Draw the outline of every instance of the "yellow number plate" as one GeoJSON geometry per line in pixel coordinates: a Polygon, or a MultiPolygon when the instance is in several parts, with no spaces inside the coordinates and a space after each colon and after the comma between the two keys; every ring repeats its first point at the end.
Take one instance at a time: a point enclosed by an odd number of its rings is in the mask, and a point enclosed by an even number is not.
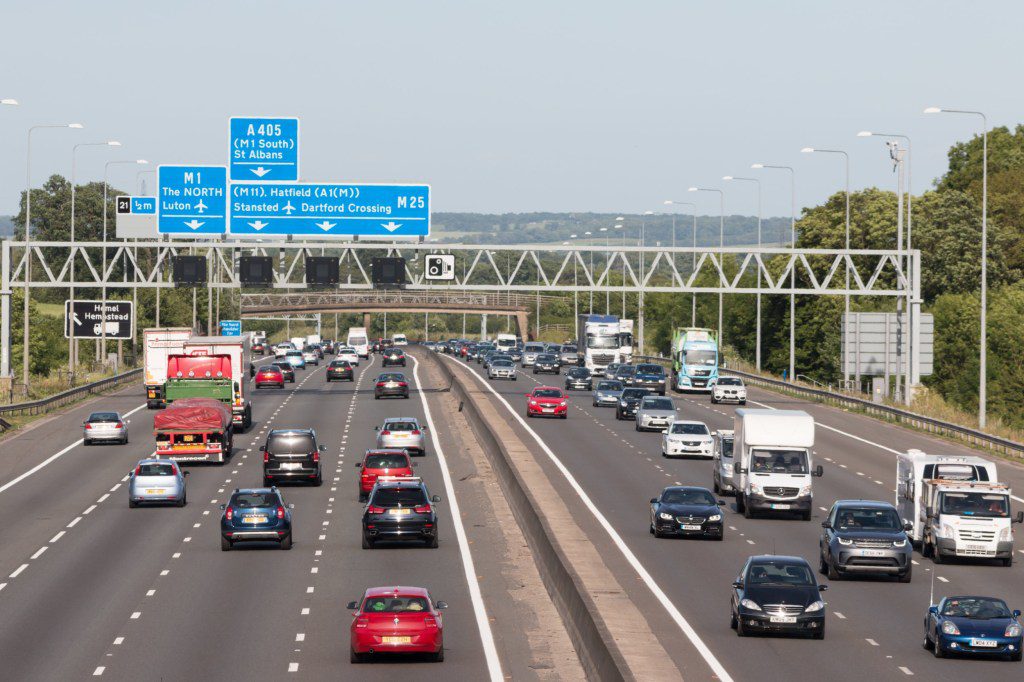
{"type": "Polygon", "coordinates": [[[381,643],[386,644],[396,645],[401,644],[411,644],[411,636],[384,636],[381,643]]]}
{"type": "Polygon", "coordinates": [[[245,523],[256,524],[261,524],[267,522],[267,516],[250,516],[243,519],[245,523]]]}
{"type": "Polygon", "coordinates": [[[399,508],[395,509],[391,509],[389,514],[396,515],[407,515],[411,513],[411,510],[407,508],[399,508]]]}

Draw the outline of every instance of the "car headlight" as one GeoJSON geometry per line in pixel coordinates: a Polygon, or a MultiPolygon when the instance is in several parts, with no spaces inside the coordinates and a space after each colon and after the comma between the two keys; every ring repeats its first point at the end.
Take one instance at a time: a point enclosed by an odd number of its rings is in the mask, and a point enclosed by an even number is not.
{"type": "Polygon", "coordinates": [[[719,521],[723,518],[721,514],[714,514],[707,517],[707,521],[714,522],[719,521]]]}
{"type": "Polygon", "coordinates": [[[658,381],[658,383],[665,383],[665,379],[663,378],[659,378],[658,381]]]}
{"type": "Polygon", "coordinates": [[[946,620],[948,621],[944,621],[941,627],[943,634],[952,635],[959,635],[961,634],[959,630],[955,624],[951,621],[946,620]]]}
{"type": "Polygon", "coordinates": [[[568,406],[567,405],[567,401],[562,401],[559,405],[559,406],[564,407],[568,406]]]}
{"type": "Polygon", "coordinates": [[[627,402],[623,400],[620,400],[620,406],[625,407],[627,407],[627,402]]]}
{"type": "Polygon", "coordinates": [[[672,515],[664,512],[658,512],[660,513],[658,515],[660,519],[665,520],[672,520],[672,515]]]}
{"type": "Polygon", "coordinates": [[[844,538],[840,537],[836,537],[837,540],[840,545],[847,546],[853,545],[853,540],[851,539],[844,538]]]}
{"type": "Polygon", "coordinates": [[[1004,633],[1004,637],[1019,637],[1024,632],[1024,628],[1019,624],[1013,623],[1008,625],[1004,633]]]}
{"type": "Polygon", "coordinates": [[[761,494],[762,490],[761,485],[752,482],[750,485],[751,492],[755,494],[761,494]]]}
{"type": "Polygon", "coordinates": [[[741,600],[740,605],[745,608],[755,611],[762,611],[761,607],[755,602],[747,598],[741,600]]]}
{"type": "Polygon", "coordinates": [[[942,530],[943,536],[947,538],[954,537],[954,532],[953,527],[947,524],[942,524],[942,530]]]}
{"type": "Polygon", "coordinates": [[[819,600],[812,603],[805,608],[805,613],[809,613],[821,611],[825,606],[825,602],[819,600]]]}
{"type": "Polygon", "coordinates": [[[1012,539],[1012,530],[1011,526],[1006,526],[1000,530],[999,539],[1001,541],[1006,541],[1012,539]]]}
{"type": "Polygon", "coordinates": [[[893,547],[900,548],[904,547],[907,545],[907,541],[904,537],[904,539],[897,540],[893,542],[893,547]]]}
{"type": "Polygon", "coordinates": [[[810,495],[812,491],[812,484],[809,483],[801,487],[800,491],[800,495],[803,496],[810,495]]]}

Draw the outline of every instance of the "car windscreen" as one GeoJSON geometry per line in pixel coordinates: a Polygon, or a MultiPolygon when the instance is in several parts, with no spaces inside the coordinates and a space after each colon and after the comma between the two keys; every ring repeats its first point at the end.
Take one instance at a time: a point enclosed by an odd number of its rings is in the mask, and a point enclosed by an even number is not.
{"type": "Polygon", "coordinates": [[[384,424],[384,430],[397,431],[412,431],[418,429],[418,427],[416,423],[412,421],[389,421],[384,424]]]}
{"type": "Polygon", "coordinates": [[[664,374],[664,370],[660,365],[652,364],[639,364],[636,369],[636,373],[651,374],[655,374],[660,375],[664,374]]]}
{"type": "Polygon", "coordinates": [[[684,363],[688,365],[694,365],[715,366],[717,359],[717,352],[712,350],[689,350],[684,353],[684,363]]]}
{"type": "Polygon", "coordinates": [[[139,465],[139,476],[172,476],[176,473],[173,464],[163,463],[147,463],[139,465]]]}
{"type": "Polygon", "coordinates": [[[557,361],[557,359],[554,355],[545,353],[546,354],[541,354],[536,357],[536,362],[541,363],[553,363],[557,361]]]}
{"type": "Polygon", "coordinates": [[[568,369],[566,373],[569,376],[581,378],[587,378],[591,375],[588,369],[579,367],[568,369]]]}
{"type": "Polygon", "coordinates": [[[751,472],[766,473],[777,473],[804,474],[808,473],[807,452],[800,450],[759,450],[755,449],[752,454],[752,463],[750,468],[751,472]]]}
{"type": "Polygon", "coordinates": [[[289,364],[281,363],[272,363],[273,365],[279,369],[286,369],[291,370],[291,366],[289,364]]]}
{"type": "Polygon", "coordinates": [[[776,562],[753,562],[750,567],[747,576],[747,583],[757,585],[777,584],[788,585],[814,585],[814,579],[808,566],[799,564],[776,562]]]}
{"type": "Polygon", "coordinates": [[[957,492],[947,491],[941,493],[941,513],[946,514],[966,516],[1004,518],[1009,516],[1008,496],[1004,494],[988,494],[980,492],[957,492]]]}
{"type": "Polygon", "coordinates": [[[103,422],[114,422],[121,421],[117,413],[109,412],[97,412],[90,415],[87,421],[92,423],[103,422]]]}
{"type": "Polygon", "coordinates": [[[349,343],[354,346],[358,345],[359,346],[368,344],[367,343],[366,337],[356,336],[350,336],[349,339],[349,343]]]}
{"type": "Polygon", "coordinates": [[[699,423],[676,423],[671,426],[670,434],[696,435],[709,435],[709,431],[706,425],[699,423]]]}
{"type": "Polygon", "coordinates": [[[491,360],[491,366],[495,368],[505,368],[514,367],[514,363],[510,360],[491,360]]]}
{"type": "Polygon", "coordinates": [[[574,354],[578,352],[577,346],[567,345],[562,345],[560,352],[566,354],[570,353],[574,354]]]}
{"type": "Polygon", "coordinates": [[[738,386],[742,385],[742,381],[740,379],[732,377],[720,377],[717,382],[717,385],[724,386],[738,386]]]}
{"type": "Polygon", "coordinates": [[[543,345],[537,344],[527,344],[524,348],[524,352],[531,353],[539,353],[545,350],[543,345]]]}
{"type": "Polygon", "coordinates": [[[351,366],[348,361],[336,361],[331,361],[330,368],[350,368],[351,366]]]}
{"type": "Polygon", "coordinates": [[[643,401],[642,408],[649,410],[674,410],[674,406],[672,400],[668,398],[648,398],[643,401]]]}
{"type": "Polygon", "coordinates": [[[867,531],[900,531],[903,525],[898,514],[893,509],[875,508],[841,507],[837,514],[835,524],[839,530],[850,531],[862,530],[867,531]]]}
{"type": "Polygon", "coordinates": [[[294,350],[290,350],[285,354],[289,357],[301,357],[302,355],[302,351],[294,350]]]}
{"type": "Polygon", "coordinates": [[[421,488],[378,488],[374,494],[371,502],[371,506],[383,507],[410,506],[419,506],[427,504],[427,499],[425,494],[421,488]]]}
{"type": "Polygon", "coordinates": [[[599,382],[597,389],[599,391],[621,391],[623,387],[620,381],[608,381],[608,380],[599,382]]]}
{"type": "Polygon", "coordinates": [[[634,375],[636,372],[636,367],[629,365],[620,365],[616,370],[615,374],[619,377],[625,377],[634,375]]]}
{"type": "Polygon", "coordinates": [[[619,349],[619,340],[616,335],[606,336],[599,336],[587,335],[587,347],[593,349],[619,349]]]}
{"type": "Polygon", "coordinates": [[[345,348],[341,348],[338,352],[340,354],[356,354],[356,350],[350,347],[343,347],[345,348]]]}
{"type": "Polygon", "coordinates": [[[715,505],[717,500],[706,490],[694,489],[696,490],[669,490],[662,494],[661,502],[667,504],[694,505],[715,505]]]}
{"type": "Polygon", "coordinates": [[[367,614],[380,613],[421,613],[430,611],[430,607],[426,598],[415,596],[403,596],[390,594],[386,596],[368,598],[363,605],[362,612],[367,614]]]}
{"type": "Polygon", "coordinates": [[[273,435],[268,439],[267,450],[274,454],[304,454],[316,452],[316,446],[314,438],[310,435],[298,434],[290,434],[286,435],[273,435]]]}
{"type": "Polygon", "coordinates": [[[623,390],[622,395],[622,399],[632,399],[639,400],[650,393],[646,389],[640,388],[628,388],[623,390]]]}
{"type": "Polygon", "coordinates": [[[279,501],[275,493],[238,493],[232,497],[229,506],[238,509],[242,509],[274,506],[278,505],[279,501]]]}
{"type": "Polygon", "coordinates": [[[541,398],[561,398],[562,394],[560,390],[552,389],[536,389],[534,392],[534,397],[541,398]]]}
{"type": "Polygon", "coordinates": [[[386,373],[380,375],[376,381],[381,382],[395,381],[400,382],[405,380],[403,375],[399,373],[386,373]]]}
{"type": "Polygon", "coordinates": [[[403,356],[404,352],[400,349],[389,349],[386,354],[390,357],[396,357],[403,356]]]}
{"type": "Polygon", "coordinates": [[[1004,600],[984,597],[958,597],[947,599],[943,606],[942,615],[950,617],[957,617],[977,619],[1010,618],[1012,615],[1004,600]]]}
{"type": "Polygon", "coordinates": [[[382,455],[368,455],[364,468],[377,469],[408,468],[409,463],[406,457],[400,454],[386,454],[382,455]]]}

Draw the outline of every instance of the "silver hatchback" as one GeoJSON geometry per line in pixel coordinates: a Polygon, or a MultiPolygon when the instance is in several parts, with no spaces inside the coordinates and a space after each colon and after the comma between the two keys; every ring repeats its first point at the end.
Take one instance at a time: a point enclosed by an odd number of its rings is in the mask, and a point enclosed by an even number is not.
{"type": "Polygon", "coordinates": [[[405,449],[412,455],[425,455],[425,433],[427,429],[426,425],[421,426],[416,418],[410,417],[397,417],[395,418],[387,418],[381,426],[375,427],[378,432],[377,439],[377,448],[386,449],[405,449]]]}
{"type": "Polygon", "coordinates": [[[661,431],[666,430],[675,418],[677,409],[671,398],[656,396],[646,396],[642,400],[637,410],[635,418],[636,423],[635,427],[637,431],[657,430],[661,431]]]}
{"type": "Polygon", "coordinates": [[[175,461],[168,459],[144,459],[139,461],[136,467],[129,475],[128,487],[129,507],[134,508],[142,504],[159,504],[183,507],[187,504],[186,479],[190,473],[183,472],[175,461]]]}
{"type": "Polygon", "coordinates": [[[123,444],[128,444],[128,434],[125,422],[117,412],[94,412],[83,423],[83,445],[90,445],[96,442],[117,442],[123,444]]]}

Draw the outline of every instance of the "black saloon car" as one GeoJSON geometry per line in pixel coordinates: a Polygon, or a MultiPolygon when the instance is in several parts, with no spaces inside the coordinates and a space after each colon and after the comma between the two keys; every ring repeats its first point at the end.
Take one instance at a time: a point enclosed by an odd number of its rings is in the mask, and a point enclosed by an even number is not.
{"type": "Polygon", "coordinates": [[[326,373],[326,382],[339,381],[354,381],[354,371],[352,366],[348,361],[342,360],[334,360],[328,365],[326,373]]]}
{"type": "Polygon", "coordinates": [[[533,374],[543,373],[560,374],[560,363],[557,355],[549,353],[543,353],[536,356],[533,366],[533,374]]]}
{"type": "Polygon", "coordinates": [[[585,367],[570,367],[566,370],[565,377],[565,387],[568,391],[570,389],[581,390],[592,390],[592,377],[590,371],[585,367]]]}
{"type": "Polygon", "coordinates": [[[704,488],[691,486],[671,486],[665,488],[659,497],[651,499],[650,522],[650,532],[657,538],[672,536],[706,537],[721,541],[724,537],[723,513],[720,505],[724,505],[723,501],[715,498],[710,491],[704,488]]]}
{"type": "Polygon", "coordinates": [[[640,403],[645,396],[650,395],[650,393],[647,389],[630,387],[623,390],[619,398],[618,404],[616,407],[616,419],[621,420],[634,420],[640,403]]]}
{"type": "Polygon", "coordinates": [[[667,376],[665,370],[662,366],[651,363],[644,363],[637,365],[633,376],[632,387],[646,388],[662,396],[666,395],[666,388],[667,376]]]}
{"type": "Polygon", "coordinates": [[[280,369],[287,383],[295,383],[295,371],[293,366],[289,362],[281,361],[272,363],[280,369]]]}
{"type": "Polygon", "coordinates": [[[409,389],[407,381],[403,373],[383,373],[378,376],[375,383],[374,394],[375,399],[379,399],[383,397],[396,397],[409,398],[409,389]]]}
{"type": "Polygon", "coordinates": [[[382,367],[393,366],[406,366],[406,357],[404,351],[399,348],[388,348],[383,352],[382,359],[382,367]]]}
{"type": "Polygon", "coordinates": [[[740,637],[755,633],[778,633],[807,634],[816,639],[824,639],[826,605],[819,593],[827,590],[827,585],[819,585],[809,563],[801,557],[790,556],[762,555],[749,557],[740,574],[732,583],[731,612],[731,625],[740,637]]]}

